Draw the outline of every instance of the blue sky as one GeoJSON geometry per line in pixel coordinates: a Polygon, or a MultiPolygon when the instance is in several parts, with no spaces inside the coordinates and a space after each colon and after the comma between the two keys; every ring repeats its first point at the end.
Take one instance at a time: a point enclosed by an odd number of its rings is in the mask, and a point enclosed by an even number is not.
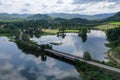
{"type": "Polygon", "coordinates": [[[65,13],[80,14],[84,14],[91,15],[95,14],[108,13],[112,13],[120,11],[120,0],[0,0],[0,13],[27,13],[32,14],[43,13],[41,14],[48,13],[65,13]]]}

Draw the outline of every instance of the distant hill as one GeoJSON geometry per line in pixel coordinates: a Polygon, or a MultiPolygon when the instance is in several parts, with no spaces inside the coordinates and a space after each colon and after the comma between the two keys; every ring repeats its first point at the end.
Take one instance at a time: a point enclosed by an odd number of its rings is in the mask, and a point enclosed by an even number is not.
{"type": "Polygon", "coordinates": [[[100,20],[105,19],[114,15],[116,14],[114,13],[103,14],[91,15],[87,15],[73,14],[61,13],[57,13],[43,14],[16,14],[18,13],[14,14],[0,13],[0,20],[10,20],[22,18],[29,20],[33,20],[31,19],[36,20],[40,20],[44,19],[47,20],[53,18],[61,18],[65,19],[80,18],[90,20],[100,20]]]}
{"type": "Polygon", "coordinates": [[[33,14],[35,15],[31,15],[26,18],[28,20],[49,20],[53,18],[45,14],[33,14]]]}
{"type": "Polygon", "coordinates": [[[104,20],[107,21],[115,21],[113,22],[118,21],[120,21],[120,12],[117,13],[111,17],[110,17],[104,20]]]}
{"type": "Polygon", "coordinates": [[[89,21],[85,19],[79,18],[71,18],[73,19],[69,19],[70,23],[75,23],[82,24],[90,22],[89,21]]]}
{"type": "Polygon", "coordinates": [[[87,24],[91,22],[85,19],[77,18],[68,19],[60,18],[56,18],[52,21],[56,24],[56,23],[59,24],[60,24],[64,26],[68,26],[75,25],[73,26],[77,25],[76,26],[78,25],[87,24]]]}
{"type": "Polygon", "coordinates": [[[77,18],[81,18],[89,20],[98,20],[105,19],[114,15],[115,13],[102,14],[92,15],[84,15],[74,14],[60,13],[52,13],[48,14],[48,15],[54,18],[61,18],[68,19],[77,18]]]}
{"type": "Polygon", "coordinates": [[[10,20],[22,18],[25,18],[30,15],[28,14],[10,14],[4,13],[0,13],[0,20],[10,20]]]}

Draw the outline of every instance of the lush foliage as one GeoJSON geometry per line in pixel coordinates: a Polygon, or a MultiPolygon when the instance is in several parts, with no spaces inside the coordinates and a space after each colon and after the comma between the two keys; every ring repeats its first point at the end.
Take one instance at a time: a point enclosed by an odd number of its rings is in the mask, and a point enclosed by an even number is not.
{"type": "Polygon", "coordinates": [[[99,68],[95,66],[89,65],[85,63],[78,61],[76,65],[76,68],[79,73],[80,71],[80,75],[82,78],[82,80],[119,80],[120,78],[119,74],[120,75],[119,73],[116,73],[102,69],[99,68]]]}
{"type": "Polygon", "coordinates": [[[84,52],[83,58],[87,60],[91,60],[92,58],[91,59],[91,54],[88,52],[84,52]]]}
{"type": "MultiPolygon", "coordinates": [[[[120,64],[120,27],[117,28],[114,28],[114,29],[109,29],[106,32],[108,40],[110,41],[109,45],[112,49],[109,51],[109,55],[111,60],[112,60],[112,62],[116,63],[117,65],[120,64]]],[[[113,65],[114,65],[114,64],[113,65]]],[[[120,66],[120,65],[119,66],[120,66]]]]}
{"type": "Polygon", "coordinates": [[[113,46],[119,46],[120,44],[120,27],[112,29],[108,29],[106,32],[107,38],[111,43],[113,46]]]}

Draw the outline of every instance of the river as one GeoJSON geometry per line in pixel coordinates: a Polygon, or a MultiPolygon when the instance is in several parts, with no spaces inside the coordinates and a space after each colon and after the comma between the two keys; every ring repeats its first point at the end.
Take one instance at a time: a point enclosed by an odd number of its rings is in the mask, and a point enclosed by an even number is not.
{"type": "Polygon", "coordinates": [[[101,61],[107,61],[106,57],[107,57],[105,53],[110,49],[104,45],[107,43],[110,43],[107,40],[105,32],[100,30],[92,30],[88,33],[87,34],[87,40],[84,42],[83,42],[81,37],[77,35],[79,34],[75,33],[66,33],[66,34],[65,38],[59,37],[61,36],[57,37],[56,35],[52,35],[42,36],[40,38],[36,38],[36,37],[31,38],[31,40],[38,43],[39,44],[46,44],[55,43],[59,43],[61,44],[57,45],[52,44],[53,49],[56,50],[70,54],[72,54],[78,56],[83,57],[83,53],[86,51],[90,52],[93,59],[101,61]]]}
{"type": "Polygon", "coordinates": [[[11,43],[7,37],[0,37],[0,80],[80,80],[79,75],[79,74],[74,67],[74,66],[58,60],[57,60],[49,57],[48,56],[46,61],[42,61],[41,58],[42,57],[35,57],[34,55],[26,54],[19,49],[16,44],[17,43],[12,42],[11,43]]]}
{"type": "MultiPolygon", "coordinates": [[[[80,80],[79,73],[78,73],[73,65],[60,61],[50,57],[47,57],[47,60],[45,61],[42,60],[40,56],[39,57],[35,57],[34,55],[24,53],[17,47],[16,43],[9,41],[9,39],[8,38],[3,36],[4,37],[0,37],[0,80],[80,80]]],[[[90,52],[93,59],[99,60],[101,61],[106,60],[106,55],[103,53],[106,53],[109,49],[104,44],[109,42],[106,40],[106,36],[104,32],[99,30],[91,30],[90,33],[87,33],[87,40],[84,42],[83,42],[81,37],[76,33],[66,33],[66,36],[63,38],[59,36],[58,38],[56,35],[52,35],[42,36],[40,38],[32,37],[31,40],[38,43],[39,44],[51,44],[54,50],[56,50],[68,53],[69,54],[71,54],[82,57],[84,51],[88,51],[90,52]],[[56,45],[52,43],[61,43],[57,45],[56,45]]]]}

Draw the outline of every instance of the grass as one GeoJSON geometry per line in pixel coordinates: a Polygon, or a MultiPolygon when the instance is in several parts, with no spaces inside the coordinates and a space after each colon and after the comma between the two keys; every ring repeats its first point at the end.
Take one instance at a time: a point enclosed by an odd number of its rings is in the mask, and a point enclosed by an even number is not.
{"type": "Polygon", "coordinates": [[[80,31],[78,30],[65,30],[66,33],[78,33],[80,31]]]}
{"type": "Polygon", "coordinates": [[[0,36],[5,36],[9,38],[10,40],[10,41],[14,42],[15,41],[13,37],[13,35],[6,33],[2,33],[4,34],[0,34],[0,36]]]}
{"type": "Polygon", "coordinates": [[[0,36],[12,37],[13,35],[6,33],[2,33],[4,34],[0,34],[0,36]]]}
{"type": "Polygon", "coordinates": [[[50,30],[52,29],[42,29],[42,33],[43,31],[42,35],[53,35],[58,34],[56,33],[60,31],[56,29],[54,29],[50,30]]]}
{"type": "Polygon", "coordinates": [[[96,27],[95,28],[103,30],[111,29],[112,28],[116,28],[120,26],[120,22],[108,22],[110,23],[103,24],[96,27]]]}
{"type": "MultiPolygon", "coordinates": [[[[55,35],[60,31],[57,29],[42,29],[42,33],[43,31],[42,35],[55,35]]],[[[79,32],[79,30],[65,30],[66,33],[75,33],[79,32]]]]}
{"type": "Polygon", "coordinates": [[[112,61],[115,61],[115,64],[116,62],[119,67],[120,65],[120,46],[116,47],[112,49],[110,50],[112,51],[109,51],[108,55],[112,61]]]}
{"type": "Polygon", "coordinates": [[[96,27],[98,29],[105,30],[113,28],[120,27],[116,25],[104,24],[106,25],[100,25],[96,27]]]}
{"type": "Polygon", "coordinates": [[[120,22],[111,22],[110,24],[116,25],[120,25],[120,22]]]}

